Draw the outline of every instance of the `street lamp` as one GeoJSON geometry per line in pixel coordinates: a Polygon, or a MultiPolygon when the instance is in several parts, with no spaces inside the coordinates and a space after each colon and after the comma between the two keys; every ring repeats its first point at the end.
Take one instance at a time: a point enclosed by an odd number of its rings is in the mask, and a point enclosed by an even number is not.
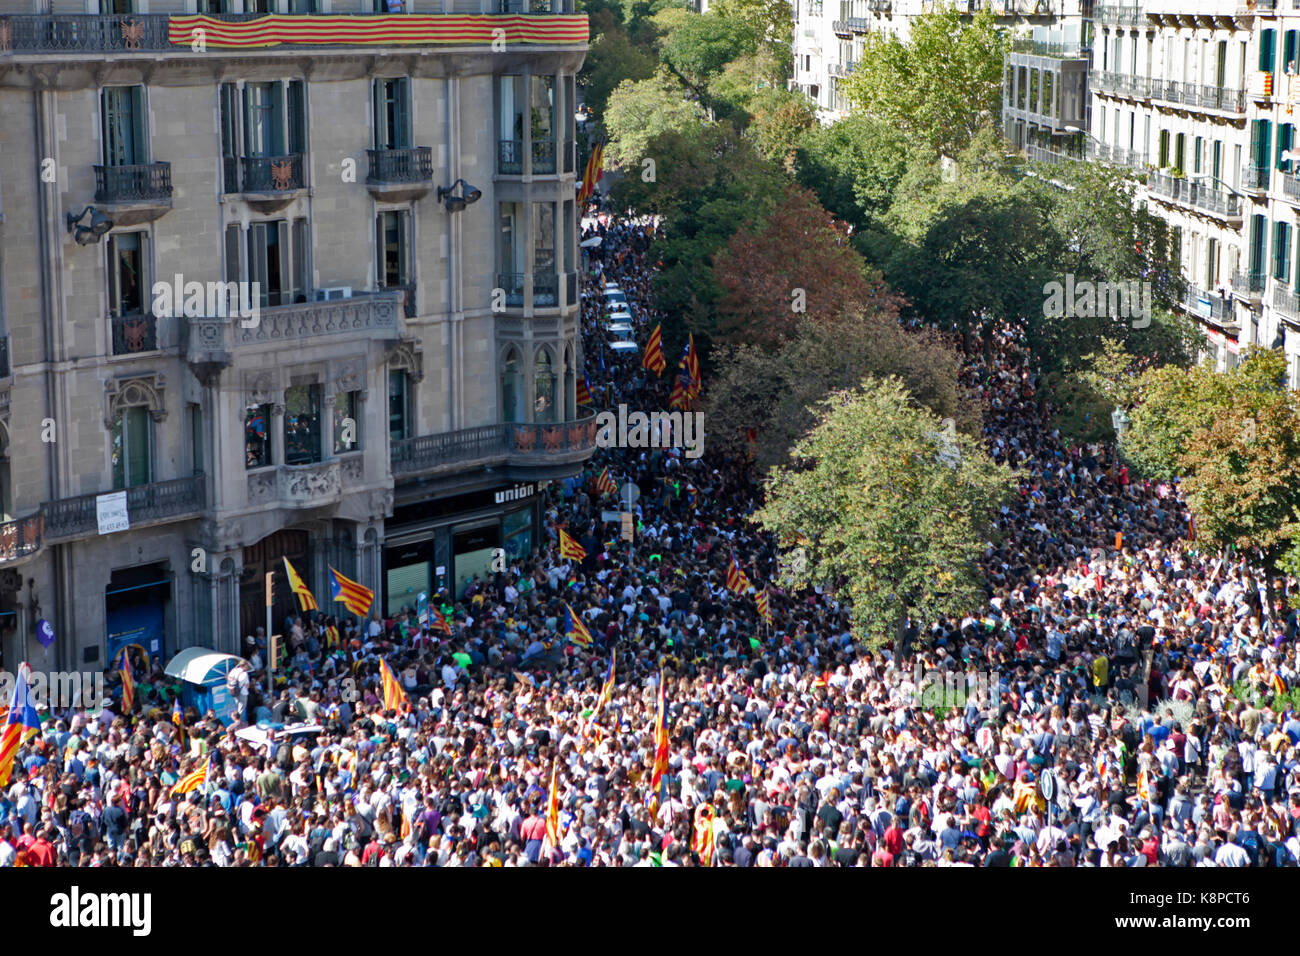
{"type": "Polygon", "coordinates": [[[1130,422],[1130,417],[1122,407],[1116,407],[1112,412],[1111,416],[1112,426],[1116,434],[1117,443],[1121,440],[1123,435],[1128,429],[1130,422]]]}

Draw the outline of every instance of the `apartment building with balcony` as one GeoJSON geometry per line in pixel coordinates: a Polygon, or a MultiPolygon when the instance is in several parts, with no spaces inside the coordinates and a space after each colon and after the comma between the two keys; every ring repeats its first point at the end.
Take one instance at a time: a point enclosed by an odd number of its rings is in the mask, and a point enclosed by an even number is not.
{"type": "Polygon", "coordinates": [[[99,667],[131,643],[160,658],[194,644],[234,652],[265,617],[264,574],[274,573],[274,629],[294,607],[282,567],[288,557],[325,609],[330,609],[329,566],[376,591],[375,612],[386,613],[487,572],[498,549],[525,556],[538,542],[537,490],[543,482],[575,472],[595,448],[594,417],[574,404],[580,357],[574,115],[576,74],[586,53],[587,23],[568,0],[406,0],[395,7],[362,0],[104,0],[0,0],[0,510],[0,640],[6,665],[21,659],[66,667],[99,667]],[[39,618],[52,622],[58,641],[46,650],[34,638],[39,618]],[[251,301],[230,301],[243,282],[251,301]]]}
{"type": "Polygon", "coordinates": [[[1300,379],[1300,314],[1296,314],[1295,205],[1300,199],[1289,154],[1295,135],[1291,109],[1300,21],[1276,0],[1197,2],[1149,0],[1138,6],[1099,6],[1092,86],[1092,119],[1088,156],[1130,169],[1144,180],[1146,201],[1174,227],[1188,288],[1183,309],[1204,327],[1207,348],[1221,369],[1235,365],[1245,345],[1286,349],[1293,383],[1300,379]]]}
{"type": "Polygon", "coordinates": [[[1084,15],[1092,10],[1085,10],[1047,25],[1036,25],[1012,37],[1004,69],[1002,121],[1007,140],[1033,160],[1046,163],[1068,162],[1083,158],[1089,109],[1088,78],[1091,55],[1092,21],[1084,15]]]}
{"type": "Polygon", "coordinates": [[[820,121],[828,124],[844,116],[849,108],[840,86],[861,59],[866,35],[874,32],[894,35],[905,42],[910,36],[911,25],[919,16],[953,6],[963,18],[973,16],[986,6],[993,11],[998,26],[1017,32],[1025,32],[1034,26],[1043,26],[1079,17],[1081,10],[1090,9],[1092,0],[793,0],[795,22],[794,37],[794,73],[790,88],[801,90],[815,102],[820,121]]]}

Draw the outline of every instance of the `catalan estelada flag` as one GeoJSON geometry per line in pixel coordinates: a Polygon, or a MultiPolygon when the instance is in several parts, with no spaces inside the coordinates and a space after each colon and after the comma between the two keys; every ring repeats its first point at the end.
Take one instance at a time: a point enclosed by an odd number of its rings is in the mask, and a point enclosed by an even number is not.
{"type": "Polygon", "coordinates": [[[593,404],[593,398],[590,389],[590,384],[585,372],[582,377],[578,382],[576,386],[576,390],[575,401],[577,405],[589,405],[593,404]]]}
{"type": "Polygon", "coordinates": [[[768,627],[772,625],[772,620],[769,597],[766,586],[758,595],[756,599],[757,608],[762,618],[768,627]]]}
{"type": "Polygon", "coordinates": [[[317,610],[318,605],[311,592],[286,557],[283,560],[291,589],[298,599],[302,611],[317,610]]]}
{"type": "Polygon", "coordinates": [[[661,324],[657,324],[650,336],[642,357],[642,367],[651,371],[660,376],[666,368],[666,360],[662,348],[662,339],[661,324]]]}
{"type": "Polygon", "coordinates": [[[430,629],[441,631],[448,636],[452,636],[452,630],[446,618],[438,608],[430,604],[427,609],[430,629]]]}
{"type": "Polygon", "coordinates": [[[211,761],[210,757],[199,769],[194,771],[182,778],[175,784],[170,792],[172,795],[181,794],[188,794],[207,782],[211,761]]]}
{"type": "Polygon", "coordinates": [[[611,698],[615,680],[615,650],[611,648],[611,656],[607,671],[595,709],[593,718],[599,715],[604,706],[608,704],[611,698]]]}
{"type": "Polygon", "coordinates": [[[119,669],[122,685],[122,707],[124,713],[130,712],[133,708],[135,694],[134,689],[134,683],[129,660],[128,649],[124,648],[122,654],[121,665],[119,669]]]}
{"type": "Polygon", "coordinates": [[[669,404],[672,409],[689,410],[693,401],[701,392],[700,386],[697,381],[698,371],[698,362],[693,359],[693,334],[685,347],[678,368],[677,378],[674,383],[670,396],[669,404]]]}
{"type": "Polygon", "coordinates": [[[595,485],[597,492],[604,494],[615,494],[618,490],[617,484],[610,474],[607,466],[595,477],[595,485]]]}
{"type": "Polygon", "coordinates": [[[560,544],[560,554],[562,558],[567,558],[579,561],[584,561],[587,555],[585,549],[562,529],[559,530],[560,544]]]}
{"type": "Polygon", "coordinates": [[[573,643],[588,647],[592,642],[591,634],[582,622],[580,618],[566,602],[564,602],[565,614],[564,630],[566,634],[573,643]]]}
{"type": "Polygon", "coordinates": [[[40,720],[31,694],[28,665],[24,663],[19,666],[5,719],[3,730],[0,734],[0,787],[7,786],[18,749],[27,741],[40,732],[40,720]]]}
{"type": "Polygon", "coordinates": [[[380,659],[380,671],[383,694],[384,710],[405,711],[408,707],[406,694],[400,683],[385,660],[380,659]]]}
{"type": "Polygon", "coordinates": [[[728,589],[739,595],[745,594],[752,586],[744,572],[739,566],[733,552],[730,556],[726,577],[726,585],[728,589]]]}
{"type": "Polygon", "coordinates": [[[368,613],[373,602],[374,594],[371,590],[349,579],[330,567],[333,600],[343,602],[346,608],[359,617],[364,618],[368,613]]]}

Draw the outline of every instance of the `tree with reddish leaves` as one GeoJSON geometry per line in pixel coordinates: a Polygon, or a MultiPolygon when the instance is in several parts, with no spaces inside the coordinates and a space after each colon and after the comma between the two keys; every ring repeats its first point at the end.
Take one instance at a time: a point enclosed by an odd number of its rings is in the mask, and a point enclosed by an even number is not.
{"type": "Polygon", "coordinates": [[[713,277],[722,292],[718,305],[718,339],[734,344],[747,343],[774,344],[792,336],[803,317],[829,319],[869,303],[879,279],[849,243],[849,227],[822,207],[811,190],[790,183],[772,210],[751,231],[741,229],[713,257],[713,277]]]}

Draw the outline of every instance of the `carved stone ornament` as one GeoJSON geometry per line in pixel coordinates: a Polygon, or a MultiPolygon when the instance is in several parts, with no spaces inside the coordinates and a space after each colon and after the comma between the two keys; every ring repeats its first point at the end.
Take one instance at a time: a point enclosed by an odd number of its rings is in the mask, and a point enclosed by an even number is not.
{"type": "Polygon", "coordinates": [[[131,407],[146,407],[155,422],[164,422],[167,416],[164,401],[164,376],[161,372],[148,375],[111,379],[105,382],[105,427],[110,429],[123,409],[131,407]]]}

